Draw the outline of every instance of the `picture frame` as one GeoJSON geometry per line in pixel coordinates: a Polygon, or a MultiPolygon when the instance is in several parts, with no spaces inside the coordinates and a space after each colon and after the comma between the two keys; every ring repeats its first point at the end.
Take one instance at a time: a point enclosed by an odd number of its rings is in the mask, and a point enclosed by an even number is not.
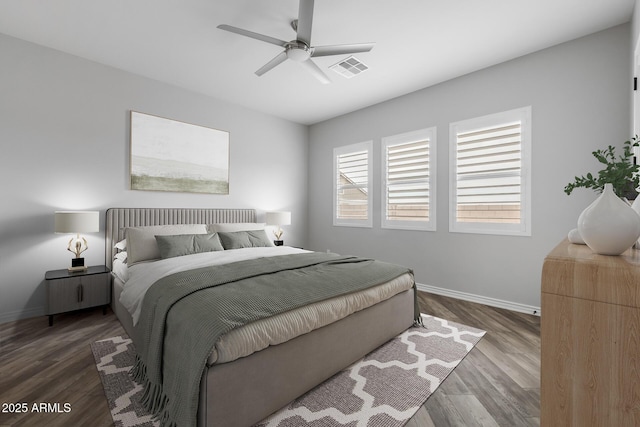
{"type": "Polygon", "coordinates": [[[135,111],[131,111],[130,152],[130,190],[220,194],[225,195],[229,194],[229,132],[179,121],[135,111]]]}

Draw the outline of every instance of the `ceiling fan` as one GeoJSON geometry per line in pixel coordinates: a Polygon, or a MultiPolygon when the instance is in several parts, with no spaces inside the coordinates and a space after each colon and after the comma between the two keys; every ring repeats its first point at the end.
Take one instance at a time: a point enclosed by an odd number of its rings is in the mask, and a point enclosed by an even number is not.
{"type": "Polygon", "coordinates": [[[256,75],[261,76],[283,62],[288,59],[301,63],[321,82],[326,84],[331,82],[327,76],[310,58],[315,57],[328,56],[368,52],[374,47],[374,43],[316,46],[311,46],[311,36],[314,4],[314,0],[300,0],[298,20],[292,21],[291,25],[296,33],[296,40],[286,41],[225,24],[219,25],[217,28],[269,43],[282,47],[285,50],[255,72],[256,75]]]}

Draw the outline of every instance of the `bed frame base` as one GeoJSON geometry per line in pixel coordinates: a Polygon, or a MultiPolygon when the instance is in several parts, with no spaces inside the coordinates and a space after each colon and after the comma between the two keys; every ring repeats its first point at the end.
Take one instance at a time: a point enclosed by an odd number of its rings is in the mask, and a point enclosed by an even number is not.
{"type": "MultiPolygon", "coordinates": [[[[410,289],[397,295],[390,299],[355,313],[343,319],[279,345],[268,348],[232,362],[213,366],[205,370],[201,381],[198,414],[198,427],[248,427],[258,422],[410,327],[413,323],[414,303],[414,290],[410,289]]],[[[112,208],[106,212],[106,263],[110,268],[114,253],[113,244],[124,237],[124,229],[128,227],[154,225],[232,222],[255,222],[256,215],[254,210],[244,209],[168,209],[112,208]]],[[[131,316],[119,302],[122,285],[115,277],[113,281],[112,307],[127,333],[132,337],[133,327],[131,316]]]]}
{"type": "Polygon", "coordinates": [[[372,307],[353,314],[341,320],[279,345],[274,346],[232,362],[214,366],[205,373],[206,380],[201,385],[199,408],[207,409],[198,413],[199,425],[211,427],[248,427],[258,422],[361,358],[413,325],[413,290],[408,290],[372,307]]]}

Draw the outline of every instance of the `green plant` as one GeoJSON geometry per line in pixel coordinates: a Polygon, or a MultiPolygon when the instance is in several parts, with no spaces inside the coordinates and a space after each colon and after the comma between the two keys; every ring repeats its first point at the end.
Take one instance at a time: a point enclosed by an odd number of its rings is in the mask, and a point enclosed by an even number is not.
{"type": "Polygon", "coordinates": [[[628,141],[625,141],[623,145],[623,154],[616,158],[615,149],[613,146],[609,145],[607,149],[592,152],[593,156],[606,167],[598,172],[597,178],[588,172],[585,176],[576,176],[574,182],[567,184],[563,191],[569,196],[573,190],[580,187],[593,189],[598,192],[602,192],[605,183],[611,183],[616,194],[620,197],[634,198],[638,194],[636,190],[640,185],[640,177],[638,173],[640,166],[633,163],[633,147],[639,146],[639,140],[637,136],[628,141]]]}

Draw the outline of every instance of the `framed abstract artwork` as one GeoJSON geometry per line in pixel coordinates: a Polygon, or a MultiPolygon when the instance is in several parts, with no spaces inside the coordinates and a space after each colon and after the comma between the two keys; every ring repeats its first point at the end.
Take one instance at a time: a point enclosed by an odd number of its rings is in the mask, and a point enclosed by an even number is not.
{"type": "Polygon", "coordinates": [[[130,189],[135,190],[182,192],[217,194],[229,194],[229,132],[186,123],[143,113],[131,111],[130,158],[130,189]]]}

